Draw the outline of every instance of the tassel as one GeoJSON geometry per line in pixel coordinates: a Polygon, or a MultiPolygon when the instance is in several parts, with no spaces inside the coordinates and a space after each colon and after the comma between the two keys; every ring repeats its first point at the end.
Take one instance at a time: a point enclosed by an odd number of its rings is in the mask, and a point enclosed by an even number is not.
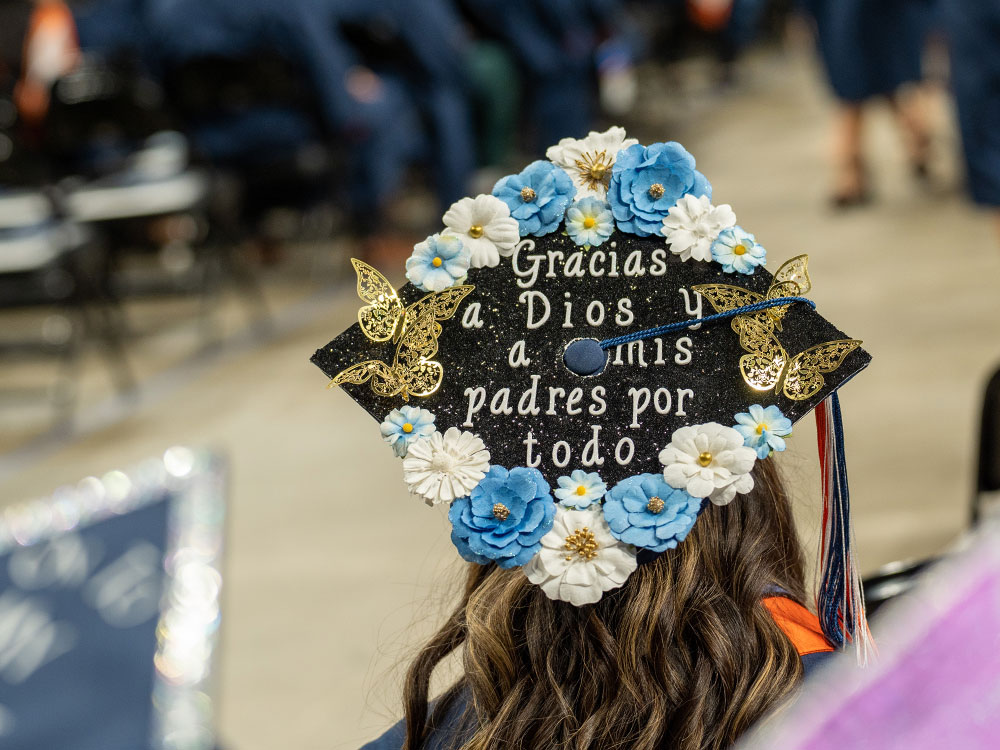
{"type": "Polygon", "coordinates": [[[822,482],[823,508],[823,531],[819,572],[820,576],[817,598],[817,612],[825,636],[835,647],[844,648],[849,642],[854,644],[859,664],[865,666],[876,656],[876,649],[867,622],[851,521],[843,427],[838,395],[834,392],[816,410],[817,432],[822,482]]]}

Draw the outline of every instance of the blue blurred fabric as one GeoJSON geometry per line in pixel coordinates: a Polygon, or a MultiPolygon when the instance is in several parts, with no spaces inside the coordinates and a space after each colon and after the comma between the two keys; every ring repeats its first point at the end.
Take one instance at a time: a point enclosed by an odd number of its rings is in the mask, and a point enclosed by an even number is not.
{"type": "MultiPolygon", "coordinates": [[[[11,574],[11,554],[0,556],[0,702],[5,718],[0,747],[22,750],[140,750],[150,745],[158,605],[162,583],[162,565],[155,564],[147,572],[156,579],[138,578],[132,590],[122,589],[117,596],[122,602],[137,594],[145,602],[132,619],[117,621],[100,612],[89,589],[103,572],[125,560],[132,550],[156,551],[155,563],[162,559],[166,549],[168,503],[163,501],[55,539],[35,552],[47,553],[45,547],[52,544],[46,563],[39,565],[31,583],[11,574]],[[24,654],[29,641],[34,649],[47,637],[54,645],[63,644],[23,680],[13,667],[24,654]]],[[[13,555],[32,554],[32,551],[15,551],[13,555]]]]}
{"type": "Polygon", "coordinates": [[[945,22],[951,49],[951,76],[957,107],[969,189],[973,200],[980,204],[995,207],[1000,206],[1000,0],[943,0],[945,22]]]}
{"type": "Polygon", "coordinates": [[[801,0],[802,5],[815,20],[820,54],[832,89],[838,98],[852,103],[876,96],[893,94],[902,84],[921,80],[921,56],[925,38],[934,19],[933,3],[929,0],[801,0]]]}

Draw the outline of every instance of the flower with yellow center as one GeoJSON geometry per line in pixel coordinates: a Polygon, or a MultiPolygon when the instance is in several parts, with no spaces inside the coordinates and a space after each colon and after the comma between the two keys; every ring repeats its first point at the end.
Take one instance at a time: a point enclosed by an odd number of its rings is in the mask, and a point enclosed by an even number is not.
{"type": "Polygon", "coordinates": [[[586,197],[573,203],[567,208],[565,226],[567,235],[578,245],[589,247],[600,245],[610,237],[614,230],[614,219],[609,206],[605,201],[592,197],[586,197]]]}
{"type": "Polygon", "coordinates": [[[558,502],[567,507],[585,507],[599,502],[606,491],[606,485],[597,473],[589,473],[579,469],[574,471],[568,476],[558,478],[558,487],[554,493],[558,502]]]}

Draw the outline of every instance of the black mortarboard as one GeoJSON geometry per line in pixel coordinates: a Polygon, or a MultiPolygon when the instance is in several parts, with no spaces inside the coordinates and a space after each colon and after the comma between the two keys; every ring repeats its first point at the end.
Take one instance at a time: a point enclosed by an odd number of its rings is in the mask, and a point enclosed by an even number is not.
{"type": "Polygon", "coordinates": [[[630,563],[621,561],[641,548],[660,553],[683,539],[706,499],[722,504],[748,489],[751,463],[781,449],[793,423],[823,402],[871,361],[859,342],[836,328],[804,296],[811,287],[805,255],[764,268],[765,251],[727,207],[711,205],[711,188],[679,143],[640,146],[615,128],[577,141],[566,139],[520,173],[500,180],[491,196],[462,199],[444,215],[446,230],[418,245],[406,265],[409,282],[397,291],[379,273],[357,260],[360,320],[314,354],[313,361],[381,424],[383,437],[402,458],[409,489],[430,502],[449,502],[455,544],[465,559],[520,566],[553,597],[583,604],[625,581],[630,563]],[[566,575],[566,564],[601,560],[602,539],[619,545],[604,568],[566,575]]]}

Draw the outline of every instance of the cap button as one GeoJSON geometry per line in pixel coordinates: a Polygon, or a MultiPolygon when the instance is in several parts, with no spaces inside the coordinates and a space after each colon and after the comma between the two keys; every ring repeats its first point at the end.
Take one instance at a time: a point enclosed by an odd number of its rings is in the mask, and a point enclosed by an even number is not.
{"type": "Polygon", "coordinates": [[[564,354],[564,362],[567,368],[575,374],[584,376],[598,374],[604,369],[607,359],[607,354],[596,339],[580,339],[571,342],[566,348],[564,354]]]}

